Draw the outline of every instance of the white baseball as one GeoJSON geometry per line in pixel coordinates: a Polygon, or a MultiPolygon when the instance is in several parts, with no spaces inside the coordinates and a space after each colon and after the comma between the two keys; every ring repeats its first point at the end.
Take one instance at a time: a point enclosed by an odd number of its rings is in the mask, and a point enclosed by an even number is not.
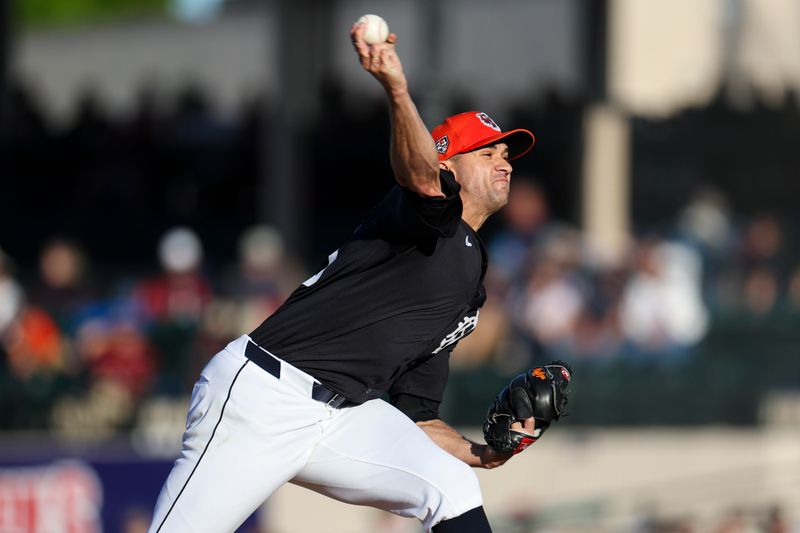
{"type": "Polygon", "coordinates": [[[357,23],[365,23],[364,38],[365,42],[370,45],[385,42],[389,33],[389,29],[385,20],[380,16],[373,14],[366,14],[359,18],[357,23]]]}

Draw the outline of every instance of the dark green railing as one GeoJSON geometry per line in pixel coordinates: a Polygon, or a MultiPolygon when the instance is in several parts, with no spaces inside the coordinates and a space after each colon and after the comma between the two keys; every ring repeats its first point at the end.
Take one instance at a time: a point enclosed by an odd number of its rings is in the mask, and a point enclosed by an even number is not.
{"type": "MultiPolygon", "coordinates": [[[[609,361],[572,360],[575,377],[569,407],[572,414],[562,422],[572,425],[613,425],[632,426],[655,425],[750,425],[758,423],[761,404],[767,393],[784,390],[800,391],[800,314],[785,313],[779,316],[762,319],[744,316],[718,316],[703,342],[679,358],[622,358],[609,361]]],[[[511,377],[488,365],[474,370],[452,372],[443,407],[443,416],[456,425],[479,426],[489,402],[511,377]]]]}

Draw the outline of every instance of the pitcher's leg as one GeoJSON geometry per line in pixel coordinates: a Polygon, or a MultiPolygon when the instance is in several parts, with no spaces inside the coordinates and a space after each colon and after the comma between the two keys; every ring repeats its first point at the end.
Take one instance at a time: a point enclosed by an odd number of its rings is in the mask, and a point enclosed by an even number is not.
{"type": "Polygon", "coordinates": [[[372,400],[360,406],[341,410],[333,420],[326,424],[324,435],[306,464],[298,473],[292,482],[345,502],[379,508],[402,516],[418,518],[427,529],[438,523],[461,515],[482,506],[482,498],[477,477],[470,467],[440,448],[415,424],[402,413],[382,400],[372,400]]]}
{"type": "Polygon", "coordinates": [[[224,350],[208,365],[194,389],[183,440],[183,449],[159,495],[149,533],[196,532],[219,533],[233,531],[281,485],[291,478],[307,459],[310,449],[322,432],[315,418],[326,411],[319,408],[314,412],[316,402],[296,395],[277,380],[240,355],[224,350]]]}

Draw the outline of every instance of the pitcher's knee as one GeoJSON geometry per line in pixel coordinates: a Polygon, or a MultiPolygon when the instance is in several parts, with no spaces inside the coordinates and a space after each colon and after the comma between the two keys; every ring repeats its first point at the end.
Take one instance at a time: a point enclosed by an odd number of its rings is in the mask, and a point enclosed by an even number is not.
{"type": "Polygon", "coordinates": [[[420,519],[426,530],[441,521],[450,519],[482,505],[482,497],[479,482],[477,476],[471,467],[458,460],[454,460],[446,465],[439,465],[440,476],[430,482],[425,491],[425,500],[420,519]]]}

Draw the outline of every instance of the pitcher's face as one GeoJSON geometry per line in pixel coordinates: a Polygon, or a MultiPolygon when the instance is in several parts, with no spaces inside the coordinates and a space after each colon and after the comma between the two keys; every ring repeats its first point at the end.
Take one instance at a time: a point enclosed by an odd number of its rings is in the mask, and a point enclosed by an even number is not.
{"type": "Polygon", "coordinates": [[[454,174],[457,182],[461,185],[461,197],[466,209],[481,211],[488,216],[503,207],[508,201],[512,168],[508,160],[509,153],[507,144],[501,142],[458,155],[442,162],[443,166],[454,174]]]}

